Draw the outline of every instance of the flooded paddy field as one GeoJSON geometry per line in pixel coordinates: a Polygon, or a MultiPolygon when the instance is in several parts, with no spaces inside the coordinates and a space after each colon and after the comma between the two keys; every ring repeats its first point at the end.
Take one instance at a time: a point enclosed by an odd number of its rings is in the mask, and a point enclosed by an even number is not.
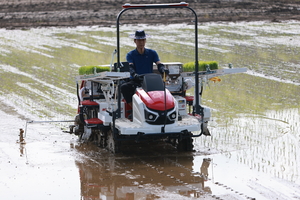
{"type": "MultiPolygon", "coordinates": [[[[300,199],[300,63],[299,59],[300,45],[300,22],[288,21],[280,23],[259,22],[219,23],[204,23],[199,26],[199,60],[211,60],[219,62],[220,67],[227,67],[230,62],[235,67],[248,67],[248,73],[223,76],[221,82],[206,84],[203,96],[203,104],[212,108],[212,121],[208,123],[212,137],[202,136],[193,140],[195,152],[187,153],[178,152],[170,146],[159,144],[137,144],[123,153],[115,155],[94,145],[78,143],[76,136],[65,133],[70,123],[25,123],[30,120],[39,121],[50,121],[73,120],[77,112],[76,79],[79,66],[109,64],[116,45],[116,27],[39,28],[24,30],[12,30],[0,29],[0,76],[1,80],[0,95],[1,109],[0,166],[0,199],[172,199],[300,199]],[[26,129],[25,145],[18,143],[20,128],[26,129]]],[[[162,62],[189,62],[194,60],[193,26],[182,24],[161,26],[144,25],[134,26],[121,26],[121,57],[124,61],[126,53],[134,47],[134,42],[127,36],[137,29],[143,29],[152,36],[147,41],[147,46],[158,51],[162,62]]]]}

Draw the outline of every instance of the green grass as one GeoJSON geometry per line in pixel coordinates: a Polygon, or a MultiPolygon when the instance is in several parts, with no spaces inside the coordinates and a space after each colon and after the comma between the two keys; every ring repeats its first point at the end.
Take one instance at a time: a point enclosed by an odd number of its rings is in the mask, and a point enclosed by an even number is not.
{"type": "MultiPolygon", "coordinates": [[[[214,61],[199,61],[198,67],[198,71],[206,71],[208,66],[211,70],[219,69],[218,68],[218,62],[214,61]]],[[[183,65],[183,71],[186,72],[190,72],[195,71],[195,62],[188,62],[183,65]]]]}

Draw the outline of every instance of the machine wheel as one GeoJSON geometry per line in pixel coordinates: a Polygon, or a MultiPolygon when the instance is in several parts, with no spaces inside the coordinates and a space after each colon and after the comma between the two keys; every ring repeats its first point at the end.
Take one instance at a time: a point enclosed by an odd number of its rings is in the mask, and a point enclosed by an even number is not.
{"type": "Polygon", "coordinates": [[[107,146],[107,137],[108,131],[103,131],[103,130],[97,134],[97,145],[102,148],[108,147],[107,146]]]}
{"type": "MultiPolygon", "coordinates": [[[[84,129],[84,125],[82,121],[80,119],[80,115],[78,115],[80,114],[76,115],[75,120],[75,124],[74,122],[75,126],[73,128],[72,133],[73,131],[75,135],[79,136],[83,133],[84,129]]],[[[72,125],[73,126],[72,124],[70,127],[70,129],[72,125]]],[[[70,130],[71,132],[71,129],[70,130]]]]}
{"type": "Polygon", "coordinates": [[[74,132],[75,125],[70,125],[69,128],[69,133],[71,134],[75,133],[74,132]]]}
{"type": "Polygon", "coordinates": [[[113,131],[111,130],[110,129],[107,133],[107,149],[113,153],[118,153],[120,150],[120,142],[115,141],[113,135],[113,131]]]}
{"type": "Polygon", "coordinates": [[[190,137],[182,139],[180,139],[182,140],[178,139],[177,146],[177,150],[180,151],[193,151],[193,147],[194,147],[193,143],[193,139],[190,137]]]}

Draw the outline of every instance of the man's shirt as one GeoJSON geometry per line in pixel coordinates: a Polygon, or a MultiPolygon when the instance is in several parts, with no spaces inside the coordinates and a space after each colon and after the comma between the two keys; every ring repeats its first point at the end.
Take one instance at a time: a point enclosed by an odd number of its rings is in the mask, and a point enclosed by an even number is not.
{"type": "Polygon", "coordinates": [[[134,69],[137,74],[140,74],[153,73],[153,63],[160,61],[158,55],[156,51],[151,49],[147,49],[145,48],[144,54],[139,54],[139,52],[135,49],[129,52],[126,57],[127,61],[127,62],[135,64],[134,65],[135,69],[134,69]]]}

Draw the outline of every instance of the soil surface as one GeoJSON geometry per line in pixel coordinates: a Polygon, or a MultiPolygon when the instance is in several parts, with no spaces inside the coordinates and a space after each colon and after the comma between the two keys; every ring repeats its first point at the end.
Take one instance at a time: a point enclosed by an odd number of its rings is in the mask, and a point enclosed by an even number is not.
{"type": "MultiPolygon", "coordinates": [[[[0,27],[11,28],[16,28],[50,26],[67,26],[90,25],[108,26],[116,24],[116,15],[122,10],[122,5],[127,2],[120,0],[30,0],[5,0],[0,2],[0,27]]],[[[243,1],[239,0],[192,0],[186,1],[197,13],[199,22],[218,21],[248,21],[269,20],[273,21],[290,20],[300,20],[300,0],[247,0],[243,1]]],[[[193,15],[185,9],[175,9],[176,16],[174,19],[174,10],[162,9],[152,9],[148,10],[135,10],[127,12],[121,17],[121,23],[131,22],[132,23],[154,23],[185,22],[190,19],[193,20],[193,15]]],[[[136,3],[162,3],[162,1],[157,0],[127,1],[133,4],[136,3]]],[[[174,0],[165,0],[164,3],[174,3],[174,0]]]]}

